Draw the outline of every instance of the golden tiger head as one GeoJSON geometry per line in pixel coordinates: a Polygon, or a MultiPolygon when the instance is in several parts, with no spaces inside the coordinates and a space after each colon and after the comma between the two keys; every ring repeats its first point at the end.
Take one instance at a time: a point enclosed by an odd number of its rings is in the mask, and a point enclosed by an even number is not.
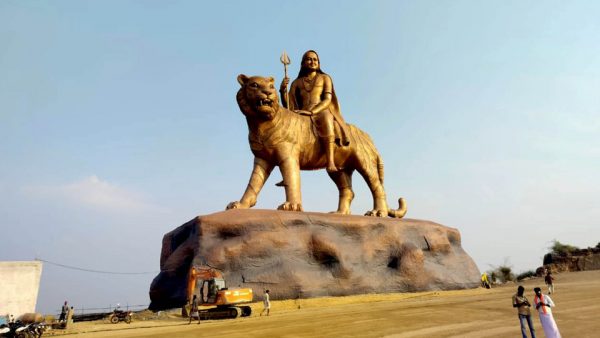
{"type": "Polygon", "coordinates": [[[277,90],[275,89],[273,77],[263,77],[257,76],[247,77],[246,75],[240,74],[237,79],[241,86],[236,98],[241,111],[249,118],[258,118],[264,120],[272,120],[279,109],[277,90]]]}

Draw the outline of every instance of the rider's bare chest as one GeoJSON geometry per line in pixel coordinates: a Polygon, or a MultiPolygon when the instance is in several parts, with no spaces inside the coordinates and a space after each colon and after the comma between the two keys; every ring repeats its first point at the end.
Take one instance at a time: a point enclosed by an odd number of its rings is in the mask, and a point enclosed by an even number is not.
{"type": "Polygon", "coordinates": [[[303,102],[306,103],[312,103],[319,102],[323,93],[324,81],[320,77],[316,77],[312,79],[304,78],[302,81],[299,92],[303,102]]]}

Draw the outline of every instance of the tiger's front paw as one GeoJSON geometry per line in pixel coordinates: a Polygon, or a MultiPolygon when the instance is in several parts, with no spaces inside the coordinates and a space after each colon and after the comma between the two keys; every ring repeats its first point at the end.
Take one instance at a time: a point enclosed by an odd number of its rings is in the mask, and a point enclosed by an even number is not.
{"type": "Polygon", "coordinates": [[[276,209],[280,210],[287,211],[303,211],[302,204],[300,203],[294,203],[286,202],[282,204],[276,209]]]}
{"type": "Polygon", "coordinates": [[[238,201],[235,201],[230,203],[226,206],[226,210],[235,209],[248,209],[249,207],[249,205],[247,205],[238,201]]]}

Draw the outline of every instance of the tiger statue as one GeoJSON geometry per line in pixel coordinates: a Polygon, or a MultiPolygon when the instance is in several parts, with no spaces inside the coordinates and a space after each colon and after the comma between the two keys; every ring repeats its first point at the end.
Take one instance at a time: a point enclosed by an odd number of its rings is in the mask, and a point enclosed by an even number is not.
{"type": "MultiPolygon", "coordinates": [[[[237,94],[237,101],[241,112],[245,115],[249,130],[249,141],[251,150],[254,155],[254,165],[248,185],[241,199],[228,204],[226,209],[245,209],[253,207],[257,201],[257,197],[274,167],[278,166],[282,174],[286,197],[286,201],[277,210],[296,211],[303,211],[300,182],[300,170],[324,169],[326,165],[325,152],[312,123],[311,118],[286,109],[279,104],[279,100],[273,77],[247,76],[242,74],[236,77],[241,87],[237,94]]],[[[384,172],[382,160],[369,135],[353,125],[348,124],[350,142],[348,146],[336,146],[334,160],[337,171],[327,172],[339,190],[338,208],[334,213],[343,214],[350,214],[350,206],[354,196],[351,177],[355,169],[362,175],[369,187],[373,198],[373,209],[366,212],[366,216],[402,218],[408,209],[403,198],[399,198],[399,209],[388,208],[383,183],[384,172]]]]}

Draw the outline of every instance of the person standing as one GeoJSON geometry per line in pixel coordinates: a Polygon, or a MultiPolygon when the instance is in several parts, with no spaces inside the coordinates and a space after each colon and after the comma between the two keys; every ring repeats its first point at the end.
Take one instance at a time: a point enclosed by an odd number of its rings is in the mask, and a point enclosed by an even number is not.
{"type": "Polygon", "coordinates": [[[59,318],[59,322],[63,322],[66,321],[66,317],[69,311],[69,308],[68,303],[69,302],[65,301],[61,309],[61,312],[59,318]]]}
{"type": "Polygon", "coordinates": [[[540,319],[546,338],[561,338],[561,336],[555,321],[553,317],[551,308],[555,307],[555,305],[550,297],[541,293],[541,288],[537,287],[533,289],[535,293],[534,302],[536,309],[538,312],[540,319]]]}
{"type": "Polygon", "coordinates": [[[73,324],[74,308],[75,307],[71,306],[68,311],[67,313],[66,320],[66,327],[67,327],[73,324]]]}
{"type": "Polygon", "coordinates": [[[553,293],[554,293],[554,286],[553,284],[554,278],[551,274],[550,270],[548,270],[546,275],[545,278],[545,282],[548,287],[548,293],[549,295],[553,293]]]}
{"type": "Polygon", "coordinates": [[[191,324],[192,319],[194,314],[197,315],[198,321],[197,325],[198,324],[200,324],[199,306],[198,304],[197,295],[193,295],[193,298],[190,305],[189,321],[188,324],[191,324]]]}
{"type": "Polygon", "coordinates": [[[264,307],[260,314],[261,317],[266,310],[266,315],[269,316],[270,312],[270,304],[269,289],[265,290],[263,297],[263,305],[264,307]]]}
{"type": "Polygon", "coordinates": [[[531,316],[530,309],[531,305],[528,300],[524,295],[524,290],[525,290],[523,286],[519,286],[516,294],[512,296],[513,307],[518,309],[518,317],[520,322],[522,337],[527,338],[527,331],[526,322],[531,334],[531,338],[536,338],[535,331],[532,321],[531,316]]]}

